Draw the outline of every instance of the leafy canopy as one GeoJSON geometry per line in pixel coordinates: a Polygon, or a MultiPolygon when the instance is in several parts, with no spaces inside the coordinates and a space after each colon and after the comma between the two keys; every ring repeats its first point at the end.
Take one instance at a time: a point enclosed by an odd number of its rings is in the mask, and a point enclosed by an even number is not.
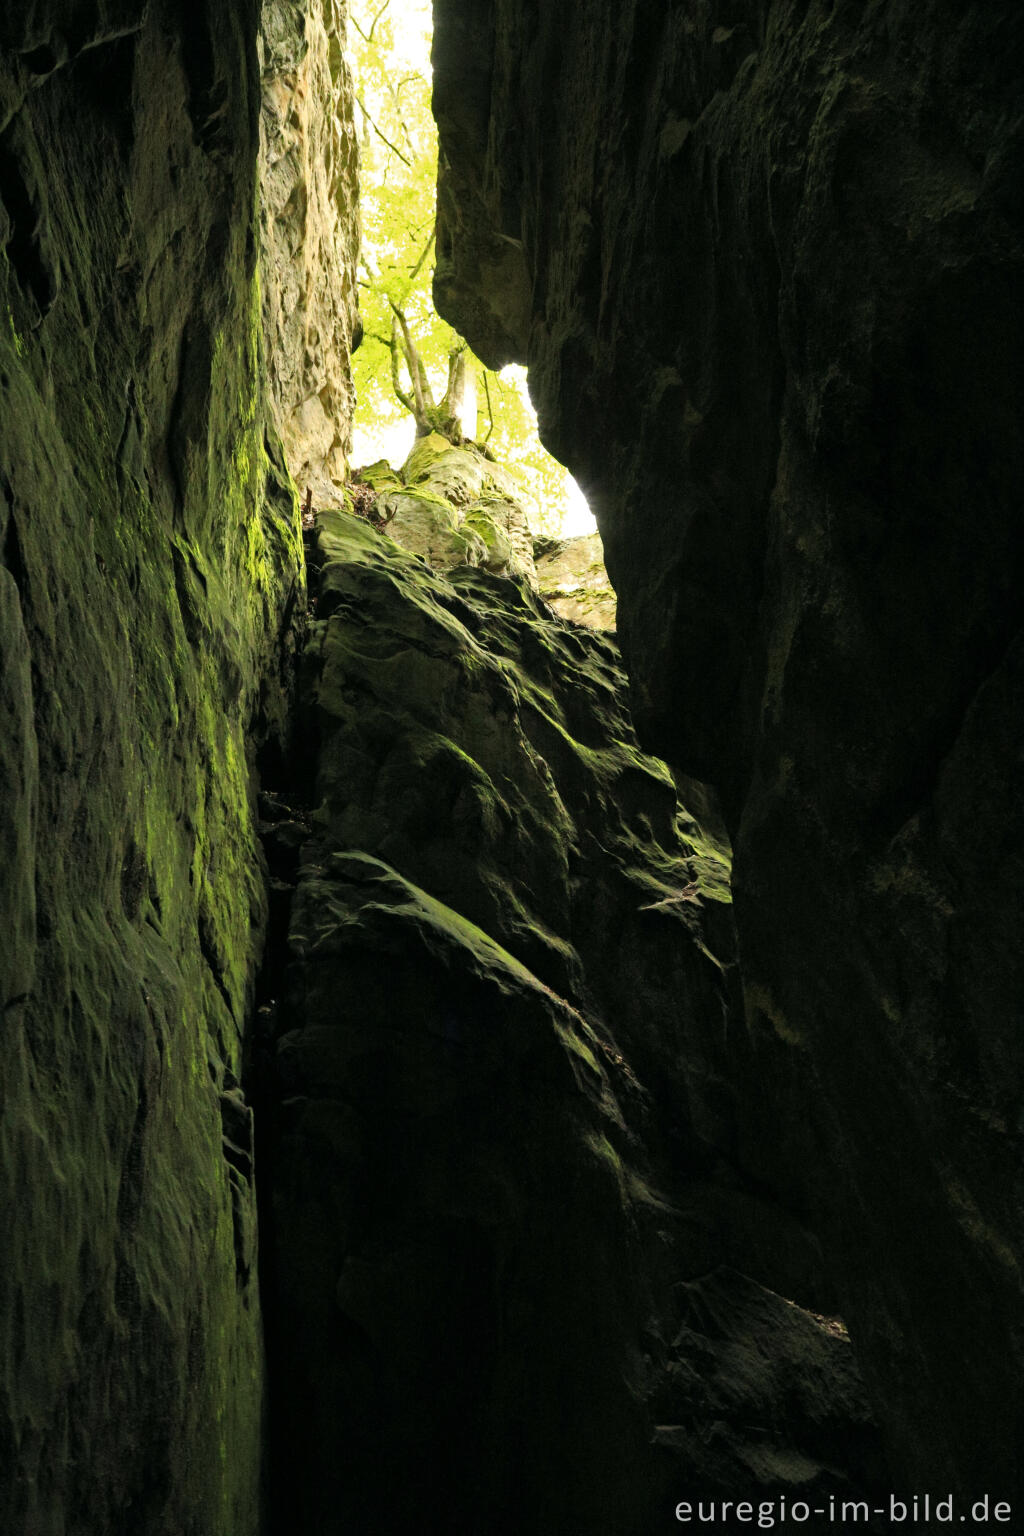
{"type": "MultiPolygon", "coordinates": [[[[433,272],[437,138],[430,107],[431,0],[351,0],[349,37],[356,83],[357,121],[361,139],[362,249],[359,281],[365,340],[352,359],[357,394],[356,453],[361,457],[402,459],[411,445],[414,426],[392,385],[392,329],[396,309],[403,314],[438,401],[445,394],[450,354],[465,343],[433,308],[430,286],[433,272]]],[[[484,444],[523,483],[524,501],[535,532],[583,531],[593,527],[586,505],[567,471],[541,447],[523,369],[507,368],[496,374],[467,352],[467,387],[462,432],[484,444]]],[[[409,373],[403,367],[402,389],[410,393],[409,373]]]]}

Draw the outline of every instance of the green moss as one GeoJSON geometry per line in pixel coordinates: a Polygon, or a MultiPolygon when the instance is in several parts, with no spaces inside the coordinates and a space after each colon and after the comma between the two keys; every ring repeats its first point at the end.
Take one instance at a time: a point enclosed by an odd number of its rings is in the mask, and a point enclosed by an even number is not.
{"type": "Polygon", "coordinates": [[[23,358],[25,349],[25,345],[17,329],[14,316],[8,305],[7,312],[8,325],[10,338],[14,348],[15,356],[19,359],[23,358]]]}
{"type": "Polygon", "coordinates": [[[378,491],[401,487],[401,479],[386,461],[382,459],[360,469],[359,476],[363,483],[378,491]]]}
{"type": "Polygon", "coordinates": [[[495,520],[491,514],[481,507],[473,507],[466,512],[464,524],[482,539],[490,557],[498,556],[503,560],[508,560],[510,553],[510,547],[508,537],[505,531],[495,520]]]}
{"type": "Polygon", "coordinates": [[[572,936],[573,883],[594,879],[591,848],[599,842],[605,882],[610,864],[631,890],[630,912],[670,903],[688,890],[687,925],[698,953],[707,958],[715,948],[701,939],[706,903],[729,904],[729,858],[681,806],[669,768],[639,750],[625,706],[613,641],[555,620],[524,588],[479,571],[460,570],[450,580],[341,512],[321,517],[325,600],[339,605],[324,634],[317,700],[324,724],[326,769],[321,785],[320,827],[328,838],[369,848],[464,914],[561,995],[573,998],[582,984],[582,969],[572,936]]]}
{"type": "MultiPolygon", "coordinates": [[[[17,1445],[27,1423],[47,1446],[53,1481],[102,1528],[196,1530],[250,1536],[257,1525],[261,1350],[256,1278],[235,1264],[239,1229],[256,1220],[251,1190],[235,1195],[223,1153],[219,1093],[236,1077],[261,940],[265,896],[251,809],[257,711],[283,718],[279,628],[288,596],[301,592],[301,535],[294,492],[271,465],[264,440],[259,285],[246,256],[252,163],[195,155],[190,128],[179,164],[194,166],[184,213],[200,253],[214,220],[228,235],[216,272],[171,249],[146,208],[167,175],[166,117],[158,110],[136,149],[138,225],[125,205],[122,155],[102,136],[66,135],[68,162],[48,183],[47,236],[60,256],[61,290],[44,322],[23,328],[6,261],[0,258],[0,293],[9,321],[0,331],[0,471],[14,488],[21,584],[0,575],[0,641],[8,690],[19,668],[36,679],[29,712],[6,709],[5,783],[15,801],[14,742],[31,777],[31,822],[19,810],[21,845],[0,817],[0,861],[22,915],[5,926],[26,1001],[5,1013],[5,1122],[0,1134],[0,1221],[8,1238],[0,1281],[0,1380],[5,1444],[17,1445]],[[9,1331],[18,1315],[27,1320],[17,1347],[9,1331]],[[129,281],[136,266],[149,274],[144,290],[129,281]],[[31,721],[32,750],[13,727],[31,721]],[[166,1507],[147,1508],[156,1487],[166,1507]]],[[[53,1511],[5,1504],[18,1528],[50,1528],[53,1511]]],[[[16,1499],[34,1498],[35,1472],[20,1466],[16,1499]]],[[[46,111],[58,112],[62,82],[53,82],[46,111]]],[[[160,49],[159,28],[137,46],[160,49]]]]}
{"type": "Polygon", "coordinates": [[[452,449],[450,441],[436,432],[432,432],[417,439],[403,467],[403,477],[406,483],[412,484],[429,472],[433,468],[437,461],[447,455],[452,449]]]}

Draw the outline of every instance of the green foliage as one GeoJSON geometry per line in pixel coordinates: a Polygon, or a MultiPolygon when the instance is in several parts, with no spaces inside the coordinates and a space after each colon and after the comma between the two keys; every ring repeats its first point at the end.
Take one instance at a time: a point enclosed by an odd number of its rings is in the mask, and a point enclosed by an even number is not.
{"type": "Polygon", "coordinates": [[[360,302],[365,330],[363,346],[353,359],[361,411],[364,419],[370,411],[382,425],[399,421],[405,413],[390,388],[391,303],[405,310],[423,359],[433,378],[447,372],[447,357],[456,333],[434,312],[430,296],[437,146],[435,127],[430,113],[429,48],[429,4],[419,3],[381,7],[381,0],[354,0],[350,33],[356,77],[357,117],[361,137],[362,231],[360,302]]]}
{"type": "MultiPolygon", "coordinates": [[[[391,384],[391,346],[393,305],[402,310],[438,401],[445,393],[449,356],[463,341],[433,308],[431,293],[437,162],[436,128],[430,110],[430,0],[352,0],[350,40],[356,82],[357,118],[361,139],[362,221],[360,301],[365,341],[352,360],[358,403],[356,424],[357,453],[365,443],[368,459],[385,455],[408,417],[391,384]]],[[[508,368],[495,375],[469,353],[471,383],[463,429],[516,475],[523,488],[522,499],[535,532],[560,533],[574,488],[569,474],[540,444],[523,368],[508,368]]],[[[402,388],[408,393],[409,379],[403,363],[402,388]]]]}

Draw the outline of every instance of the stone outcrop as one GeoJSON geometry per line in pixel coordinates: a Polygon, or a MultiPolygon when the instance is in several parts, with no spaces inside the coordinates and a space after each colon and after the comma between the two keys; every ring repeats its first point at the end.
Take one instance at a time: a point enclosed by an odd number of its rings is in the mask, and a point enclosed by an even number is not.
{"type": "Polygon", "coordinates": [[[210,7],[114,0],[105,4],[3,6],[0,21],[0,889],[2,1043],[0,1149],[0,1529],[10,1533],[253,1536],[258,1520],[263,1377],[250,1114],[240,1090],[241,1034],[250,1005],[266,901],[249,787],[253,754],[283,737],[291,673],[291,618],[305,609],[298,517],[262,396],[262,333],[254,222],[259,88],[252,6],[227,0],[210,7]]]}
{"type": "Polygon", "coordinates": [[[288,933],[262,1024],[259,1111],[275,1423],[272,1473],[281,1528],[319,1534],[477,1531],[575,1536],[581,1529],[636,1536],[667,1527],[685,1495],[785,1494],[818,1501],[885,1484],[878,1442],[844,1328],[813,1311],[829,1302],[818,1249],[795,1213],[775,1206],[737,1166],[738,1098],[721,1065],[724,1042],[737,1079],[750,1067],[735,981],[727,844],[706,794],[685,810],[669,770],[637,748],[613,640],[557,618],[521,583],[465,564],[442,575],[355,516],[326,513],[312,539],[316,608],[303,660],[302,715],[308,731],[290,792],[265,797],[265,832],[279,893],[292,891],[288,933]]]}
{"type": "Polygon", "coordinates": [[[526,361],[545,442],[571,468],[595,510],[618,599],[618,623],[642,741],[721,791],[735,845],[735,898],[749,1037],[766,1064],[748,1086],[747,1153],[771,1186],[808,1202],[903,1480],[911,1486],[1020,1497],[1024,1435],[1021,997],[1024,993],[1020,736],[1022,231],[1019,189],[1024,15],[1016,4],[789,3],[673,5],[437,0],[434,63],[441,150],[437,304],[487,362],[526,361]]]}
{"type": "Polygon", "coordinates": [[[561,616],[595,629],[614,629],[616,624],[616,598],[604,564],[602,544],[599,533],[573,538],[536,538],[533,545],[538,590],[546,602],[561,616]]]}
{"type": "Polygon", "coordinates": [[[521,578],[536,587],[532,540],[514,477],[469,441],[457,447],[437,432],[418,438],[405,464],[396,472],[384,460],[358,471],[359,481],[375,493],[374,517],[386,524],[389,536],[404,548],[423,557],[434,569],[445,570],[461,565],[484,568],[495,574],[521,578]]]}
{"type": "Polygon", "coordinates": [[[558,615],[594,629],[615,629],[616,599],[605,568],[599,534],[573,538],[532,538],[515,478],[470,440],[457,447],[436,432],[418,439],[406,463],[397,472],[384,460],[358,470],[350,494],[368,500],[362,486],[373,494],[366,509],[377,525],[385,524],[388,535],[402,547],[422,556],[434,569],[444,571],[464,564],[526,581],[558,615]]]}
{"type": "Polygon", "coordinates": [[[358,151],[353,119],[353,90],[346,54],[346,0],[263,0],[261,25],[262,103],[260,143],[261,268],[270,396],[290,471],[300,489],[311,488],[317,506],[342,506],[354,402],[349,354],[358,334],[356,267],[358,252],[358,151]]]}

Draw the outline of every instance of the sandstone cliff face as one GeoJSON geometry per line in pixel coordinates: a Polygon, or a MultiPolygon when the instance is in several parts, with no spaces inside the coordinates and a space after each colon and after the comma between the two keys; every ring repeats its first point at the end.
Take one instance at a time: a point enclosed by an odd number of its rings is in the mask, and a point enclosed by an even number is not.
{"type": "Polygon", "coordinates": [[[572,538],[547,538],[534,540],[534,547],[538,590],[549,605],[562,616],[596,629],[614,629],[616,624],[616,598],[604,564],[602,542],[598,534],[572,538]]]}
{"type": "Polygon", "coordinates": [[[262,256],[261,267],[270,393],[290,472],[301,491],[310,486],[317,506],[342,506],[354,404],[349,362],[358,322],[355,279],[358,253],[358,152],[353,120],[352,82],[345,56],[347,7],[343,0],[308,0],[297,6],[290,0],[263,0],[261,27],[263,101],[261,119],[260,176],[262,256]]]}
{"type": "Polygon", "coordinates": [[[642,3],[436,0],[435,99],[442,139],[437,303],[487,361],[526,360],[546,442],[572,469],[595,509],[619,603],[618,622],[642,739],[722,792],[735,838],[735,896],[749,1035],[766,1062],[749,1103],[747,1155],[775,1185],[810,1201],[902,1475],[919,1487],[1020,1490],[1022,1413],[1022,952],[1020,668],[1021,144],[1024,17],[1015,4],[787,3],[658,7],[642,3]]]}
{"type": "Polygon", "coordinates": [[[265,831],[279,898],[290,895],[289,929],[263,1019],[259,1106],[274,1410],[273,1476],[282,1529],[333,1533],[464,1532],[649,1535],[688,1492],[840,1494],[882,1480],[877,1437],[844,1331],[778,1293],[819,1305],[827,1299],[814,1240],[737,1168],[737,1080],[749,1069],[735,983],[728,846],[704,797],[698,818],[682,806],[669,770],[637,748],[613,640],[557,619],[519,582],[465,564],[442,575],[354,516],[324,514],[312,543],[316,609],[303,659],[302,716],[309,730],[292,794],[264,796],[265,831]]]}
{"type": "Polygon", "coordinates": [[[240,1038],[251,993],[266,900],[250,805],[250,755],[281,732],[287,700],[289,614],[304,607],[296,510],[268,429],[261,388],[261,315],[255,256],[257,67],[252,6],[230,0],[209,8],[121,0],[115,4],[4,6],[0,20],[0,924],[3,1037],[0,1148],[0,1527],[6,1532],[253,1536],[258,1517],[262,1350],[256,1281],[251,1118],[239,1088],[240,1038]]]}

